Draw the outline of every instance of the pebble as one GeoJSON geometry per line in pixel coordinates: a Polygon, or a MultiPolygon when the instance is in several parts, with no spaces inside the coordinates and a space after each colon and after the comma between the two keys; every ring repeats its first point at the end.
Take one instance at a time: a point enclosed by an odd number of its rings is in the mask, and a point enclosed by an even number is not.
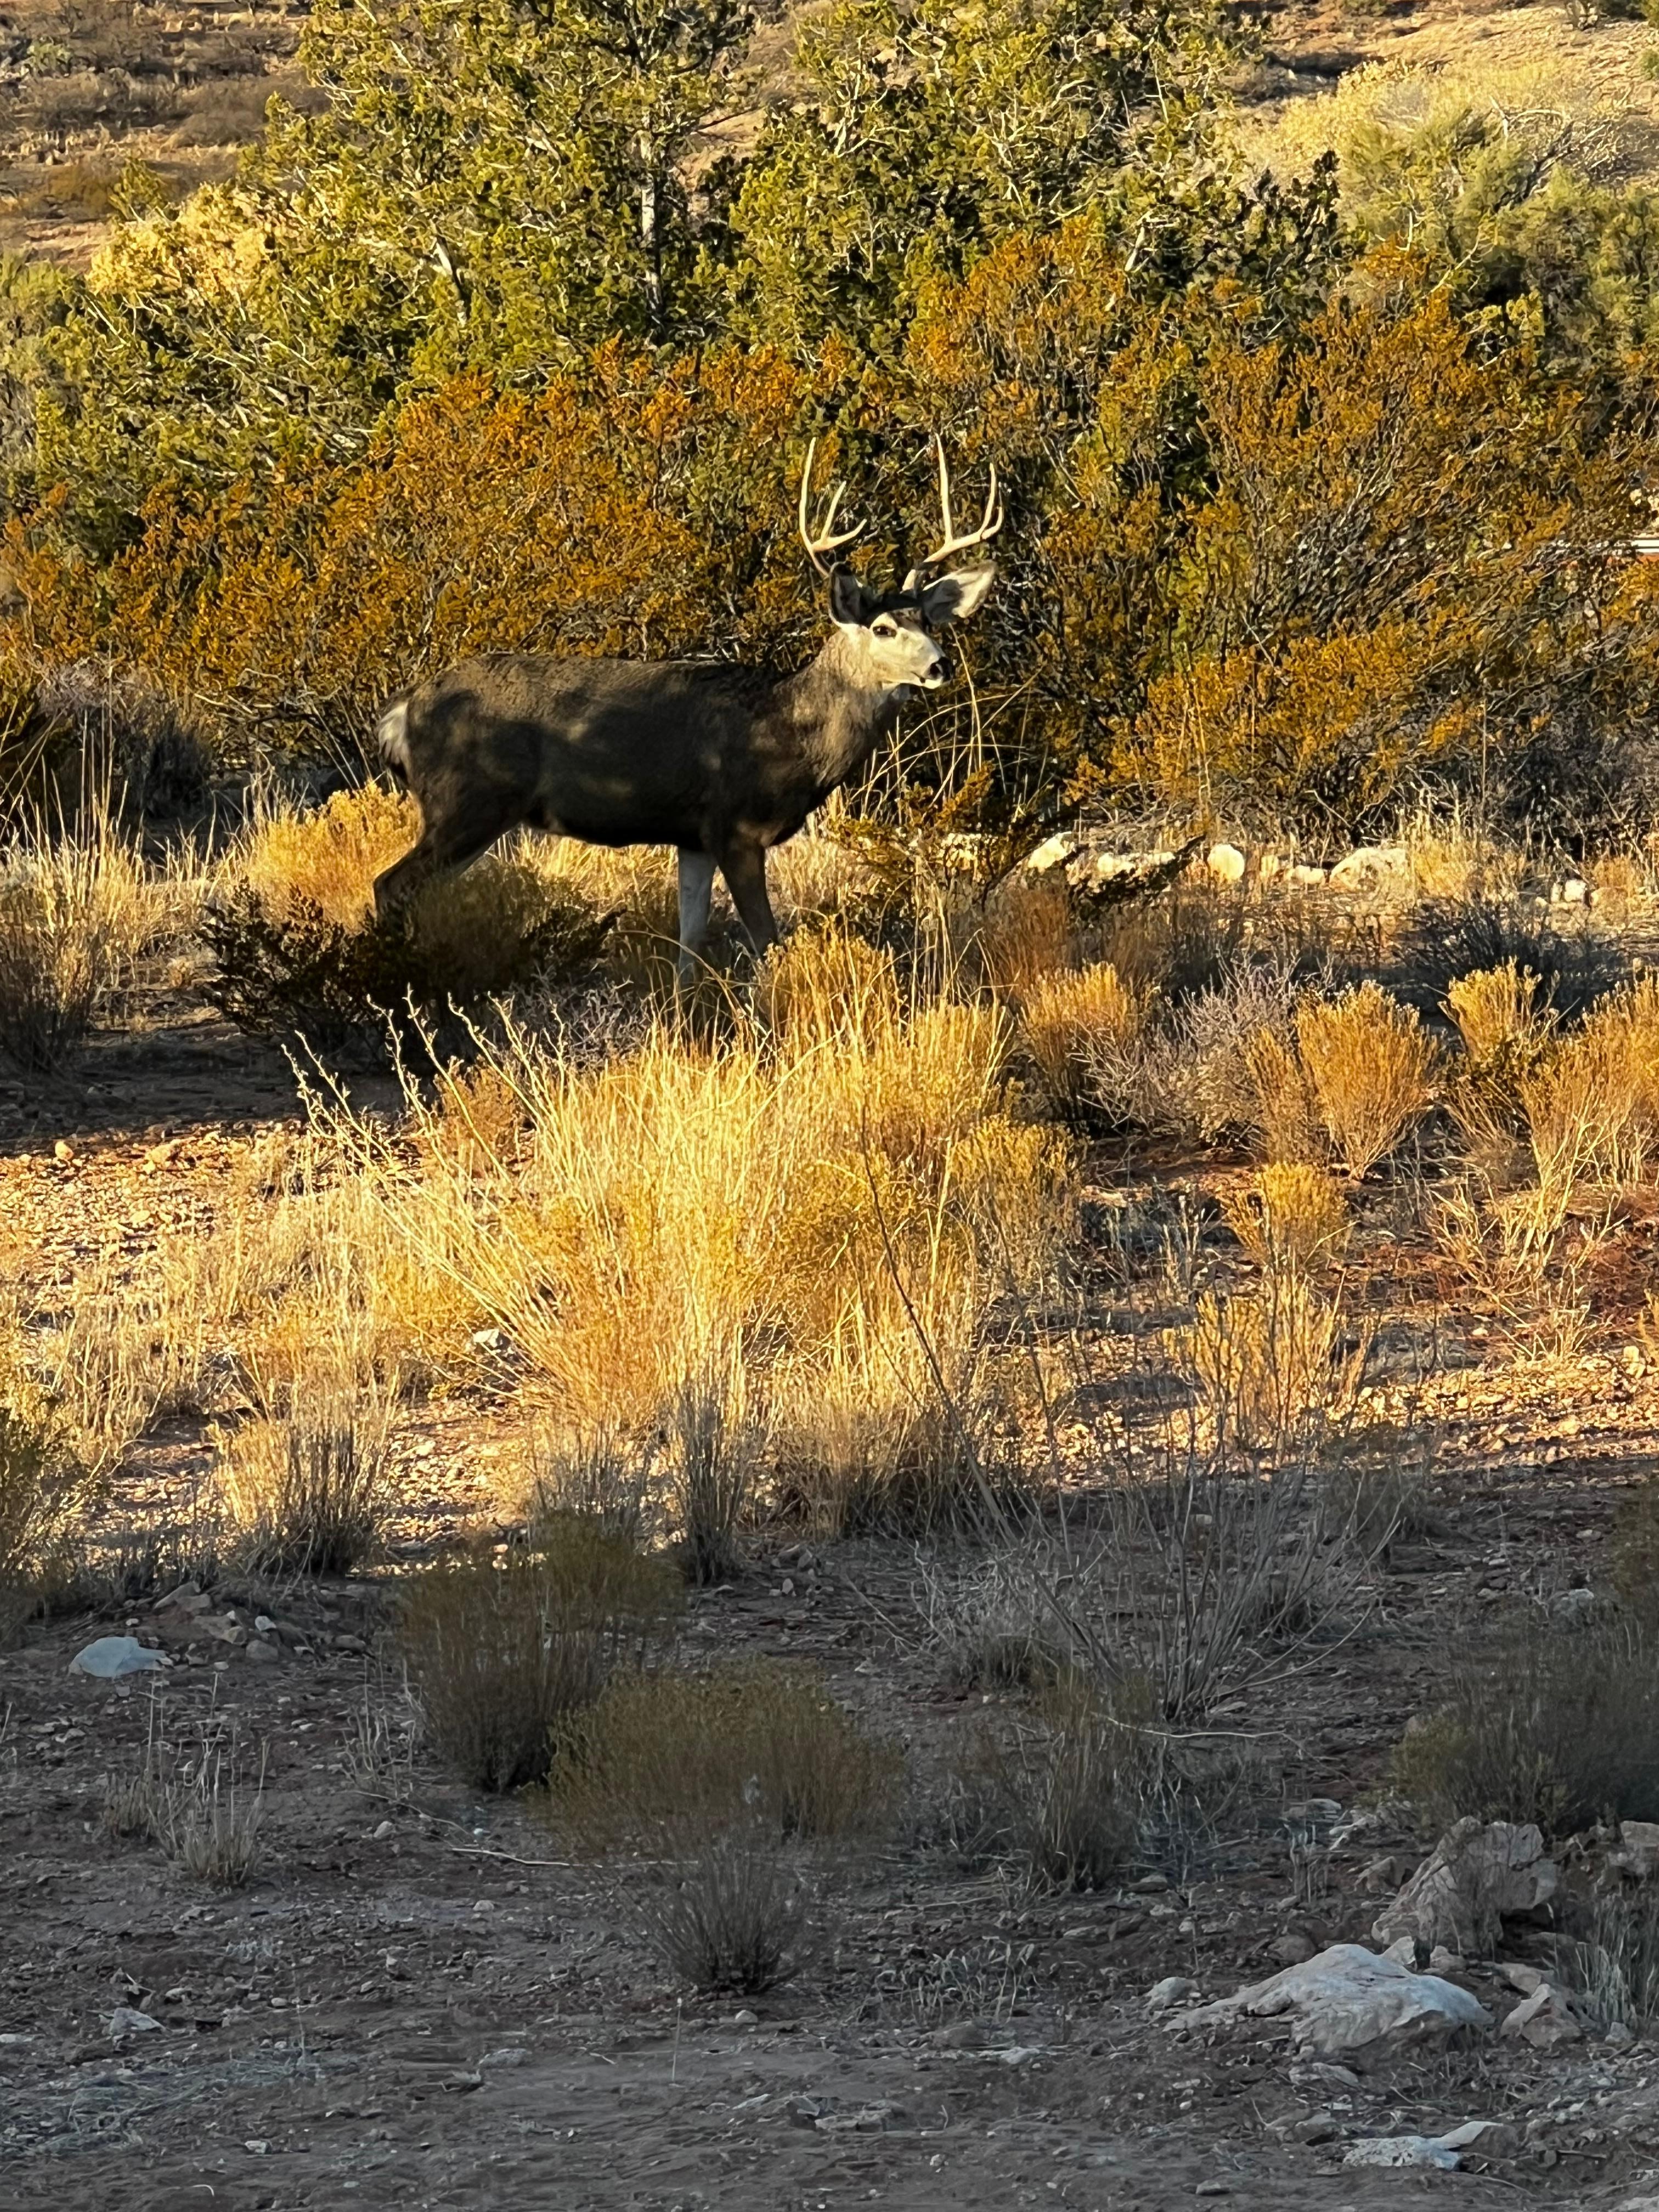
{"type": "Polygon", "coordinates": [[[732,2025],[740,2027],[752,2027],[758,2025],[758,2016],[752,2009],[744,2008],[737,2012],[732,2017],[732,2025]]]}
{"type": "Polygon", "coordinates": [[[1196,1984],[1189,1979],[1176,1976],[1168,1976],[1157,1982],[1146,1993],[1144,2002],[1149,2010],[1164,2010],[1182,2002],[1197,1994],[1196,1984]]]}

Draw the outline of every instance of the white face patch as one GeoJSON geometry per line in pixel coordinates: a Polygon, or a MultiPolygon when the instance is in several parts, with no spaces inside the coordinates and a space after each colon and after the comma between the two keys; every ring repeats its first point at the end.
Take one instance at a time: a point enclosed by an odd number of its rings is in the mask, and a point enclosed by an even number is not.
{"type": "Polygon", "coordinates": [[[883,690],[933,690],[945,682],[944,659],[939,646],[913,617],[910,621],[884,612],[876,614],[867,624],[845,625],[843,634],[856,647],[869,689],[883,690]]]}

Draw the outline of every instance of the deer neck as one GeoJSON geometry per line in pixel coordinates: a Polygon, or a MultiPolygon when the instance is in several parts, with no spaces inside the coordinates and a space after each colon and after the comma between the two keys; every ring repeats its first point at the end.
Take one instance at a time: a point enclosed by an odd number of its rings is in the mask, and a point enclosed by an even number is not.
{"type": "Polygon", "coordinates": [[[831,635],[813,662],[786,684],[787,709],[815,781],[824,793],[840,787],[860,769],[896,719],[907,694],[902,688],[872,685],[857,649],[837,630],[831,635]]]}

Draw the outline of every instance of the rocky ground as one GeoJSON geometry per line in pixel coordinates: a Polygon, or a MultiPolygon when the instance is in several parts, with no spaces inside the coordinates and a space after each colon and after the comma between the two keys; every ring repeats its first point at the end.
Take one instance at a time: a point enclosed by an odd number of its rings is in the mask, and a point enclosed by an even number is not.
{"type": "MultiPolygon", "coordinates": [[[[278,1588],[222,1575],[205,1589],[37,1624],[0,1664],[0,2203],[130,2212],[194,2205],[649,2208],[1064,2203],[1109,2212],[1224,2197],[1255,2207],[1380,2207],[1430,2190],[1466,2203],[1638,2204],[1659,2191],[1659,2072],[1650,2041],[1608,2034],[1566,1988],[1559,1937],[1597,1881],[1644,1882],[1643,1838],[1589,1833],[1540,1869],[1535,1839],[1503,1839],[1521,1866],[1485,1936],[1458,1934],[1457,1875],[1413,1881],[1435,1840],[1387,1795],[1389,1751],[1433,1698],[1449,1639],[1505,1602],[1559,1621],[1605,1584],[1613,1509],[1654,1468],[1659,1395],[1635,1331],[1654,1225],[1630,1208],[1602,1246],[1590,1340],[1545,1359],[1461,1310],[1407,1187],[1369,1196],[1355,1291],[1395,1332],[1374,1388],[1380,1413],[1406,1395],[1437,1442],[1427,1509],[1381,1560],[1341,1631],[1213,1723],[1248,1748],[1235,1786],[1154,1839],[1106,1892],[1037,1899],[940,1846],[933,1790],[987,1702],[956,1684],[929,1630],[918,1558],[904,1545],[760,1543],[744,1578],[693,1601],[689,1647],[815,1659],[842,1698],[909,1751],[915,1799],[885,1847],[823,1872],[814,1954],[795,1981],[752,2003],[685,1996],[647,1949],[629,1870],[566,1862],[531,1808],[464,1791],[419,1745],[385,1631],[396,1575],[477,1516],[514,1407],[463,1393],[418,1408],[400,1443],[399,1505],[386,1558],[355,1582],[278,1588]],[[210,1746],[246,1802],[262,1791],[261,1858],[243,1889],[207,1887],[106,1821],[112,1786],[138,1771],[158,1729],[173,1746],[210,1746]],[[69,1670],[94,1637],[129,1632],[167,1655],[166,1674],[112,1685],[69,1670]],[[1395,1955],[1391,1989],[1336,2002],[1329,1983],[1347,1943],[1395,1955]],[[1238,1990],[1300,1967],[1316,1978],[1288,2011],[1216,2008],[1238,1990]]],[[[0,1099],[0,1246],[40,1283],[140,1259],[155,1235],[244,1204],[250,1149],[299,1109],[283,1061],[178,1007],[137,1033],[99,1040],[76,1091],[0,1099]]],[[[204,1425],[182,1421],[153,1434],[118,1474],[111,1526],[176,1515],[206,1465],[204,1425]]],[[[1211,1219],[1216,1187],[1240,1167],[1101,1152],[1087,1221],[1161,1188],[1211,1219]]],[[[1087,1519],[1091,1469],[1073,1465],[1070,1510],[1087,1519]]]]}

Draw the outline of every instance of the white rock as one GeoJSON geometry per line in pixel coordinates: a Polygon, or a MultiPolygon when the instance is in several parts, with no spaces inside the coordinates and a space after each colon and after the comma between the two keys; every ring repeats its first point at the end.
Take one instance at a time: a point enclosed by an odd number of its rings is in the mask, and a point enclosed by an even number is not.
{"type": "Polygon", "coordinates": [[[483,2054],[477,2062],[478,2069],[493,2068],[498,2069],[514,2068],[526,2063],[531,2054],[522,2046],[502,2046],[483,2054]]]}
{"type": "Polygon", "coordinates": [[[1042,2046],[1012,2045],[998,2051],[995,2055],[999,2063],[1011,2069],[1018,2069],[1027,2066],[1042,2055],[1042,2046]]]}
{"type": "Polygon", "coordinates": [[[172,1662],[163,1652],[145,1648],[132,1636],[112,1636],[98,1638],[78,1651],[70,1663],[68,1672],[101,1680],[119,1680],[139,1674],[165,1669],[172,1662]]]}
{"type": "Polygon", "coordinates": [[[1428,2043],[1443,2042],[1462,2031],[1490,2029],[1492,2017],[1467,1991],[1435,1976],[1417,1973],[1356,1945],[1340,1944],[1216,2003],[1182,2014],[1165,2025],[1188,2030],[1235,2023],[1241,2018],[1290,2015],[1297,2049],[1328,2057],[1343,2054],[1388,2055],[1428,2043]]]}
{"type": "Polygon", "coordinates": [[[1416,1939],[1410,1936],[1403,1936],[1387,1947],[1382,1955],[1414,1972],[1417,1965],[1416,1939]]]}
{"type": "Polygon", "coordinates": [[[112,2039],[118,2042],[135,2035],[161,2031],[161,2023],[142,2011],[128,2007],[118,2007],[112,2011],[106,2022],[107,2031],[112,2039]]]}
{"type": "Polygon", "coordinates": [[[1332,867],[1328,879],[1332,886],[1344,889],[1368,887],[1384,881],[1396,879],[1405,873],[1410,862],[1407,849],[1402,846],[1390,847],[1361,847],[1345,856],[1332,867]]]}
{"type": "Polygon", "coordinates": [[[1489,1955],[1504,1917],[1531,1911],[1555,1894],[1559,1878],[1554,1863],[1544,1856],[1541,1834],[1535,1824],[1482,1823],[1471,1817],[1456,1823],[1372,1925],[1373,1940],[1387,1947],[1407,1934],[1431,1948],[1442,1942],[1462,1953],[1489,1955]]]}
{"type": "Polygon", "coordinates": [[[1077,851],[1079,840],[1073,832],[1060,832],[1046,839],[1028,855],[1024,865],[1031,872],[1042,873],[1067,863],[1077,851]]]}
{"type": "Polygon", "coordinates": [[[1222,883],[1233,884],[1242,881],[1247,870],[1246,855],[1237,847],[1230,843],[1218,842],[1211,847],[1206,855],[1206,866],[1211,874],[1222,883]]]}
{"type": "Polygon", "coordinates": [[[1565,1995],[1547,1981],[1543,1981],[1504,2018],[1499,2033],[1505,2038],[1523,2039],[1539,2049],[1550,2050],[1563,2043],[1583,2039],[1583,2027],[1572,2014],[1565,1995]]]}
{"type": "Polygon", "coordinates": [[[1650,1879],[1659,1867],[1659,1823],[1626,1820],[1620,1823],[1620,1849],[1609,1856],[1609,1863],[1640,1880],[1650,1879]]]}
{"type": "Polygon", "coordinates": [[[1351,2145],[1343,2155],[1344,2166],[1412,2167],[1455,2170],[1461,2163],[1459,2153],[1437,2140],[1416,2135],[1364,2139],[1351,2145]]]}
{"type": "Polygon", "coordinates": [[[1560,902],[1569,904],[1587,904],[1589,901],[1589,886],[1583,878],[1566,878],[1559,887],[1560,902]]]}
{"type": "Polygon", "coordinates": [[[1285,872],[1285,880],[1289,886],[1298,889],[1323,888],[1331,879],[1331,872],[1323,866],[1315,864],[1297,864],[1289,866],[1285,872]]]}
{"type": "Polygon", "coordinates": [[[1155,2011],[1164,2010],[1182,2002],[1197,1994],[1196,1985],[1191,1980],[1177,1976],[1168,1976],[1157,1982],[1148,1991],[1144,2001],[1148,2010],[1155,2011]]]}

